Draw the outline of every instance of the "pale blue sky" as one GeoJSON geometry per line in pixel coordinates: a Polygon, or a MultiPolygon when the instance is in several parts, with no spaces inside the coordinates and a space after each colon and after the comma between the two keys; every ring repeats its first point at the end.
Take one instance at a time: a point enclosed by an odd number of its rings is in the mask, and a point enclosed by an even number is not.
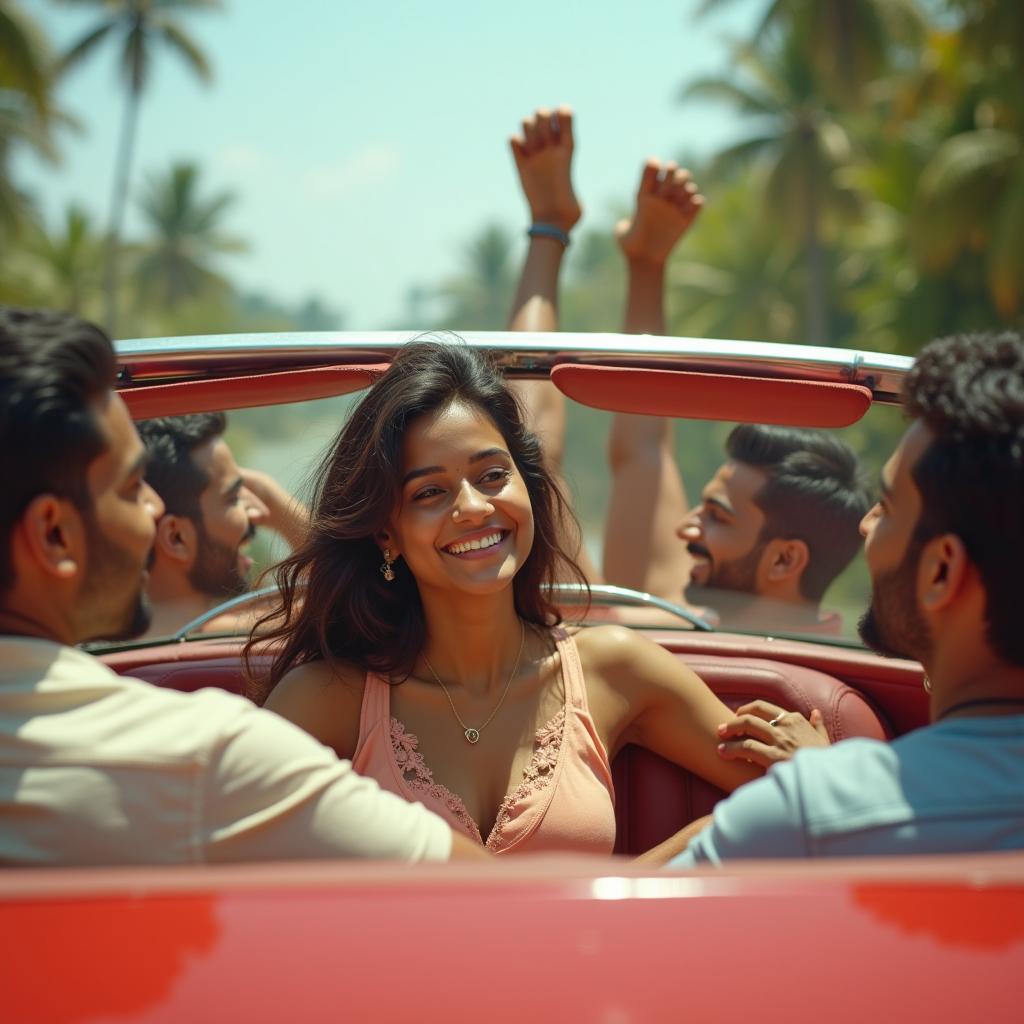
{"type": "MultiPolygon", "coordinates": [[[[410,285],[435,284],[458,269],[461,246],[491,220],[520,231],[527,221],[505,141],[523,116],[539,105],[572,104],[577,114],[576,184],[592,224],[607,223],[611,207],[628,199],[645,156],[709,151],[738,132],[730,111],[676,100],[681,83],[701,74],[725,74],[731,65],[725,37],[746,37],[764,5],[762,0],[732,0],[711,16],[693,19],[700,0],[514,0],[393,0],[389,3],[343,0],[229,0],[223,12],[189,16],[188,28],[212,60],[216,79],[209,89],[197,83],[171,52],[161,53],[143,109],[134,180],[183,158],[200,162],[207,188],[238,193],[226,227],[250,242],[250,253],[225,260],[223,267],[241,286],[290,303],[314,294],[346,313],[349,329],[384,327],[402,308],[410,285]]],[[[62,165],[55,171],[25,159],[16,168],[52,218],[70,201],[79,202],[105,224],[122,98],[112,45],[67,78],[59,99],[84,125],[81,136],[64,136],[62,165]]],[[[79,36],[95,15],[41,0],[22,3],[62,46],[79,36]]]]}

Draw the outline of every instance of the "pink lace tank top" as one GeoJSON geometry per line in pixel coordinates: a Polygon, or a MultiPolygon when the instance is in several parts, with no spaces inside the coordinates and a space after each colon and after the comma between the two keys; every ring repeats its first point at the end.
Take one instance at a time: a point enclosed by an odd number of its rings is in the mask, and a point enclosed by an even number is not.
{"type": "Polygon", "coordinates": [[[497,854],[516,852],[586,852],[611,854],[615,838],[614,791],[608,757],[589,713],[585,684],[574,639],[558,629],[553,633],[560,659],[565,695],[564,706],[536,732],[533,755],[520,782],[504,799],[486,843],[460,797],[435,781],[418,748],[418,739],[390,714],[390,684],[380,675],[368,673],[362,702],[359,737],[352,764],[359,773],[375,779],[382,788],[422,804],[445,819],[453,827],[497,854]]]}

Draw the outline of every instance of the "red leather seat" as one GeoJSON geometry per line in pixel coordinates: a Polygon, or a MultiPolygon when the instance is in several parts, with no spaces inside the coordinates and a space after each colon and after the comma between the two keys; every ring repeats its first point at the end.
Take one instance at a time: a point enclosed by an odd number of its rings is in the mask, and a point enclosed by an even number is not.
{"type": "Polygon", "coordinates": [[[246,673],[238,655],[229,655],[202,660],[174,662],[139,666],[122,672],[156,685],[191,693],[202,688],[213,687],[246,696],[248,687],[246,673]]]}
{"type": "MultiPolygon", "coordinates": [[[[830,738],[834,741],[854,736],[887,739],[890,734],[870,704],[857,691],[838,680],[817,670],[775,661],[723,656],[690,654],[685,660],[726,704],[734,709],[758,698],[807,715],[816,707],[822,712],[830,738]]],[[[617,829],[616,853],[638,854],[658,844],[692,820],[710,813],[716,802],[727,794],[707,781],[645,749],[629,745],[618,754],[612,766],[615,786],[617,829]]]]}
{"type": "MultiPolygon", "coordinates": [[[[885,740],[890,734],[868,701],[857,691],[822,671],[779,661],[725,655],[688,653],[684,658],[729,707],[735,708],[758,698],[807,715],[816,707],[823,713],[825,725],[833,741],[857,735],[885,740]]],[[[653,847],[696,818],[709,813],[725,793],[696,775],[642,748],[627,745],[612,763],[616,795],[617,840],[616,852],[635,855],[653,847]]],[[[237,643],[203,642],[121,652],[103,658],[115,671],[186,692],[210,686],[245,694],[247,682],[237,643]]],[[[253,666],[258,671],[268,660],[260,657],[253,666]]]]}

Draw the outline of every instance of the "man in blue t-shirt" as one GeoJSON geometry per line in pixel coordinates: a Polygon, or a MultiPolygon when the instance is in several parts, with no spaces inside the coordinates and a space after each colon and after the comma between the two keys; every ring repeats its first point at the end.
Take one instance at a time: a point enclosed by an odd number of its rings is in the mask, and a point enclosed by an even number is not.
{"type": "Polygon", "coordinates": [[[888,744],[855,738],[825,749],[806,749],[718,805],[712,821],[669,866],[683,868],[741,858],[949,853],[1024,848],[1024,635],[1017,610],[1024,569],[1024,339],[1018,333],[950,337],[933,342],[922,351],[904,382],[904,404],[912,423],[883,470],[880,499],[860,524],[872,583],[871,605],[859,624],[864,642],[882,654],[919,659],[929,679],[931,724],[888,744]]]}

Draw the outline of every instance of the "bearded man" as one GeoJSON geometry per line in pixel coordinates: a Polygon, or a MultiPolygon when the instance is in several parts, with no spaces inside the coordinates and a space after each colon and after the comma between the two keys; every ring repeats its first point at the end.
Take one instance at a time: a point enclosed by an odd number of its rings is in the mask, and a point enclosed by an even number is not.
{"type": "MultiPolygon", "coordinates": [[[[162,500],[166,510],[159,520],[149,587],[153,616],[150,636],[168,636],[220,603],[249,590],[252,560],[245,550],[260,526],[276,531],[293,547],[301,540],[308,522],[308,511],[268,475],[238,466],[224,437],[227,424],[224,412],[213,412],[147,420],[139,424],[139,432],[149,454],[145,478],[162,500]]],[[[217,619],[218,628],[232,626],[217,619]]]]}
{"type": "MultiPolygon", "coordinates": [[[[669,866],[688,867],[740,858],[955,853],[1024,848],[1024,633],[1021,629],[1018,597],[1024,566],[1024,340],[1017,334],[954,336],[931,343],[920,353],[904,384],[904,406],[912,422],[882,472],[881,497],[860,524],[872,583],[871,603],[859,626],[865,642],[882,654],[917,659],[925,669],[932,723],[888,743],[852,738],[826,749],[804,750],[716,806],[712,821],[669,866]]],[[[772,723],[745,716],[748,743],[770,734],[772,723]]]]}

